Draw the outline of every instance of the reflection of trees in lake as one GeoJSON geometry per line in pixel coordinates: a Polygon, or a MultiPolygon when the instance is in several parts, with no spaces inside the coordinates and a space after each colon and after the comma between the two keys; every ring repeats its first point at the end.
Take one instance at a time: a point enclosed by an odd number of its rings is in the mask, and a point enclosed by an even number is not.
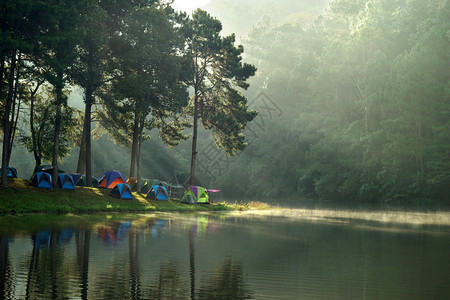
{"type": "Polygon", "coordinates": [[[174,240],[168,235],[170,220],[153,218],[150,223],[146,218],[142,223],[125,221],[100,222],[93,224],[83,224],[82,228],[68,230],[53,224],[40,230],[33,229],[30,239],[24,239],[19,245],[29,247],[29,251],[16,255],[10,246],[12,240],[0,235],[0,299],[11,299],[16,296],[25,299],[60,299],[67,298],[90,299],[187,299],[223,298],[246,299],[250,297],[243,283],[242,265],[230,259],[222,263],[218,259],[219,267],[214,270],[215,264],[208,263],[201,257],[195,256],[197,238],[203,241],[206,235],[211,234],[208,218],[194,218],[182,240],[174,240]],[[13,273],[26,274],[18,282],[13,273]],[[185,243],[182,248],[175,248],[180,243],[185,243]],[[177,261],[180,255],[184,256],[183,260],[177,261]],[[171,249],[166,254],[167,246],[171,249]]]}
{"type": "Polygon", "coordinates": [[[87,229],[82,235],[82,231],[76,231],[76,246],[77,264],[79,269],[81,285],[81,299],[88,299],[88,275],[89,265],[90,243],[91,231],[87,229]]]}
{"type": "Polygon", "coordinates": [[[131,299],[142,299],[141,292],[140,272],[139,255],[139,246],[138,248],[139,240],[139,235],[137,231],[132,228],[129,233],[129,261],[130,283],[130,291],[131,299]]]}
{"type": "Polygon", "coordinates": [[[251,299],[250,291],[246,287],[243,274],[243,265],[237,261],[233,261],[231,258],[227,258],[219,267],[214,270],[210,277],[206,279],[204,284],[200,288],[198,292],[198,299],[251,299]]]}
{"type": "Polygon", "coordinates": [[[70,281],[69,278],[72,270],[70,266],[75,265],[70,261],[68,261],[63,249],[63,245],[72,237],[61,230],[42,230],[32,235],[33,249],[30,257],[26,289],[26,298],[31,299],[37,298],[50,299],[64,298],[64,295],[68,295],[71,288],[69,285],[70,281]]]}
{"type": "Polygon", "coordinates": [[[141,278],[141,271],[139,259],[139,234],[131,225],[129,221],[116,223],[111,226],[99,228],[99,236],[105,245],[110,246],[119,246],[118,242],[123,241],[128,234],[128,264],[122,259],[112,254],[110,260],[110,264],[107,264],[102,267],[100,273],[96,273],[90,280],[90,299],[143,299],[142,295],[141,278]]]}
{"type": "Polygon", "coordinates": [[[189,243],[190,263],[190,280],[191,288],[190,286],[191,294],[191,299],[195,299],[195,259],[194,238],[195,234],[194,230],[190,230],[189,233],[189,243]]]}
{"type": "Polygon", "coordinates": [[[189,299],[189,292],[186,286],[186,281],[182,277],[178,270],[178,266],[172,261],[167,261],[161,264],[159,277],[150,285],[147,297],[145,298],[152,299],[189,299]]]}
{"type": "Polygon", "coordinates": [[[92,277],[90,278],[89,285],[90,296],[89,299],[130,299],[129,288],[129,278],[128,273],[124,267],[124,262],[115,260],[113,256],[111,259],[111,264],[102,268],[101,272],[98,272],[95,276],[96,278],[92,277]]]}
{"type": "Polygon", "coordinates": [[[243,273],[243,267],[242,263],[233,260],[229,257],[224,260],[221,265],[211,272],[209,276],[205,277],[201,285],[200,289],[196,290],[196,278],[199,278],[198,274],[198,268],[196,268],[195,245],[195,240],[198,233],[201,237],[209,233],[207,232],[214,232],[218,229],[214,225],[209,223],[209,216],[197,216],[195,224],[190,228],[189,233],[190,282],[191,299],[251,299],[251,294],[245,284],[243,273]]]}
{"type": "Polygon", "coordinates": [[[11,296],[12,289],[11,278],[12,268],[9,261],[9,249],[8,245],[10,238],[3,234],[0,234],[0,299],[5,299],[9,296],[11,296]]]}

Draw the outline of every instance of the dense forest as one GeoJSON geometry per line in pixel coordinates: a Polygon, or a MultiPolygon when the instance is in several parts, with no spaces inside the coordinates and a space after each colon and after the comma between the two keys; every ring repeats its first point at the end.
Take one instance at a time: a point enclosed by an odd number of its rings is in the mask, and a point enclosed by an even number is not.
{"type": "MultiPolygon", "coordinates": [[[[234,80],[232,98],[238,99],[237,109],[228,112],[222,102],[210,101],[198,132],[197,163],[195,183],[222,190],[224,197],[256,199],[278,199],[287,198],[360,202],[433,203],[448,203],[447,191],[450,187],[450,141],[449,52],[450,8],[447,0],[382,0],[286,1],[213,0],[202,8],[218,19],[212,18],[222,37],[246,63],[239,62],[240,72],[247,70],[242,82],[234,80]],[[228,116],[242,116],[230,126],[228,116]],[[242,47],[234,46],[234,33],[242,47]],[[242,139],[245,132],[247,148],[242,139]],[[250,66],[255,66],[257,70],[254,74],[250,66]]],[[[130,176],[133,159],[129,153],[139,153],[142,177],[160,178],[187,184],[190,176],[192,127],[195,88],[187,78],[196,70],[184,62],[189,56],[189,23],[196,18],[176,13],[167,5],[152,1],[125,1],[79,1],[85,5],[66,6],[61,14],[87,16],[80,12],[89,2],[105,4],[98,13],[108,21],[109,34],[101,34],[100,17],[93,15],[90,20],[62,17],[65,21],[92,26],[66,24],[58,32],[61,36],[52,41],[55,32],[38,32],[39,26],[26,27],[26,36],[39,36],[39,47],[30,47],[26,41],[11,38],[25,35],[21,31],[7,36],[4,29],[15,22],[23,22],[22,18],[2,18],[2,116],[13,123],[11,139],[17,138],[11,153],[11,166],[33,169],[33,158],[24,152],[34,149],[30,137],[30,111],[34,110],[37,133],[42,140],[51,140],[56,130],[60,131],[59,160],[63,159],[62,168],[75,172],[79,158],[81,140],[88,103],[93,105],[91,120],[95,126],[92,144],[92,175],[97,176],[110,169],[118,169],[130,176]],[[144,104],[146,115],[136,118],[129,100],[154,82],[164,82],[152,88],[161,97],[144,104]],[[67,104],[67,89],[70,85],[83,93],[84,103],[76,109],[67,104]],[[167,26],[157,32],[168,36],[155,35],[146,40],[144,28],[134,18],[159,21],[144,26],[167,26]],[[123,36],[132,38],[147,46],[153,58],[159,50],[168,57],[152,60],[136,47],[124,47],[131,41],[123,36]],[[133,69],[145,59],[152,66],[165,59],[163,68],[154,67],[153,72],[134,73],[133,69]],[[96,43],[115,34],[114,49],[98,47],[96,43]],[[81,74],[90,58],[95,62],[86,81],[81,74]],[[114,80],[117,71],[127,69],[133,74],[122,80],[114,80]],[[148,15],[135,13],[137,7],[145,5],[155,8],[148,15]],[[93,87],[91,101],[86,95],[87,82],[99,82],[93,87]],[[61,103],[60,126],[54,126],[58,110],[55,101],[61,103]],[[96,34],[91,41],[77,42],[88,34],[96,34]],[[100,57],[89,58],[89,44],[100,57]],[[66,71],[59,59],[73,61],[66,71]],[[125,25],[128,34],[121,35],[116,27],[125,25]],[[7,77],[21,64],[17,77],[7,77]],[[127,5],[123,10],[116,9],[111,3],[127,5]],[[133,125],[138,134],[133,139],[133,125]],[[65,53],[68,47],[76,53],[65,53]]],[[[41,151],[43,162],[52,162],[55,145],[43,142],[41,151]]],[[[209,80],[208,100],[216,98],[209,80]]],[[[111,40],[100,43],[111,45],[111,40]]]]}
{"type": "MultiPolygon", "coordinates": [[[[235,35],[221,36],[222,23],[204,10],[198,9],[189,17],[183,12],[176,12],[171,6],[171,2],[155,0],[55,1],[23,1],[3,1],[0,7],[2,35],[0,78],[3,107],[2,187],[7,187],[7,168],[10,163],[15,138],[18,133],[22,145],[33,154],[35,162],[34,173],[41,171],[43,161],[51,161],[50,172],[54,188],[61,170],[59,163],[69,152],[75,140],[79,149],[77,173],[85,173],[87,186],[92,186],[92,138],[106,134],[117,144],[130,149],[129,176],[141,180],[141,161],[143,144],[148,137],[147,131],[158,129],[161,141],[171,148],[189,137],[183,130],[193,127],[189,184],[194,185],[197,148],[197,135],[199,122],[210,132],[215,144],[231,155],[246,148],[244,130],[257,114],[255,110],[248,110],[247,99],[241,92],[249,87],[247,79],[255,74],[257,68],[242,61],[243,46],[235,46],[235,35]],[[68,88],[77,86],[83,90],[84,111],[75,111],[68,103],[68,88]],[[17,131],[22,103],[28,106],[27,130],[17,131]],[[98,124],[94,131],[91,126],[94,121],[98,124]]],[[[106,157],[106,169],[114,169],[110,157],[106,157]]]]}

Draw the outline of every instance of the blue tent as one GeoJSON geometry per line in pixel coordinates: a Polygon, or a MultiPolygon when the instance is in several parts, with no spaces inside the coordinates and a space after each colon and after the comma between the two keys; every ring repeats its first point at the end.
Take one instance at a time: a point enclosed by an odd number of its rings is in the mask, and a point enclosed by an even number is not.
{"type": "Polygon", "coordinates": [[[128,184],[123,183],[119,183],[111,190],[110,195],[121,199],[131,200],[133,199],[131,190],[128,184]]]}
{"type": "Polygon", "coordinates": [[[51,175],[47,173],[43,172],[36,172],[32,177],[30,181],[30,185],[37,187],[42,188],[52,189],[52,182],[51,175]]]}
{"type": "Polygon", "coordinates": [[[84,175],[80,173],[72,173],[70,174],[69,174],[72,178],[75,185],[78,185],[79,180],[83,178],[84,175]]]}
{"type": "Polygon", "coordinates": [[[64,189],[71,190],[75,190],[75,185],[72,176],[67,174],[61,174],[58,176],[58,180],[57,183],[59,188],[64,189]]]}
{"type": "Polygon", "coordinates": [[[169,198],[167,191],[167,190],[164,186],[160,185],[156,185],[152,186],[146,197],[154,200],[167,201],[169,198]]]}
{"type": "MultiPolygon", "coordinates": [[[[15,168],[8,166],[7,169],[7,177],[12,178],[17,178],[18,176],[17,170],[15,168]]],[[[2,173],[2,171],[0,167],[0,176],[2,173]]]]}

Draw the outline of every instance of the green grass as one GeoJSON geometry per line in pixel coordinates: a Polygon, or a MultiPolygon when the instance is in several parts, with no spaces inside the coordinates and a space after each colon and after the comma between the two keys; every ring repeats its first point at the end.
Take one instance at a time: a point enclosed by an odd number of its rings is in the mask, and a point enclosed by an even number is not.
{"type": "MultiPolygon", "coordinates": [[[[168,201],[155,201],[137,193],[133,193],[134,200],[122,200],[108,195],[111,190],[85,187],[76,187],[76,191],[71,191],[58,189],[50,190],[33,187],[28,184],[28,180],[15,178],[13,179],[8,179],[9,188],[0,188],[0,214],[31,213],[48,213],[55,214],[78,213],[103,212],[150,212],[154,211],[177,212],[216,211],[225,211],[259,209],[257,205],[253,206],[249,204],[232,204],[220,203],[201,205],[192,205],[179,203],[175,198],[168,201]]],[[[261,203],[260,207],[264,207],[261,203]]]]}

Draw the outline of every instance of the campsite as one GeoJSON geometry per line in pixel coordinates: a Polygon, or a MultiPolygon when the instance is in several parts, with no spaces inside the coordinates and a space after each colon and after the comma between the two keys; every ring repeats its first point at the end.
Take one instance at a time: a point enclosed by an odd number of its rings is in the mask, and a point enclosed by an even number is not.
{"type": "Polygon", "coordinates": [[[209,199],[208,192],[213,193],[221,192],[218,190],[208,190],[202,187],[194,186],[185,188],[179,184],[170,184],[164,181],[156,179],[142,179],[138,182],[135,177],[126,179],[122,173],[116,170],[107,171],[99,179],[95,178],[95,187],[86,187],[84,180],[86,176],[80,173],[66,174],[64,170],[58,170],[57,188],[53,189],[51,175],[54,169],[47,164],[38,168],[29,180],[19,178],[17,170],[13,167],[8,167],[8,181],[14,189],[2,190],[0,205],[0,214],[15,214],[44,212],[49,213],[115,212],[132,211],[140,212],[153,211],[224,211],[256,209],[268,209],[269,205],[261,203],[233,203],[214,203],[209,199]]]}
{"type": "Polygon", "coordinates": [[[113,189],[82,187],[84,186],[76,186],[74,190],[57,189],[53,190],[49,188],[37,188],[29,184],[29,180],[17,178],[11,178],[9,181],[13,188],[1,192],[0,211],[0,215],[31,213],[48,213],[53,214],[106,212],[128,212],[132,211],[139,212],[169,211],[178,212],[213,211],[243,211],[251,209],[267,209],[271,206],[263,203],[216,203],[204,205],[191,205],[180,203],[178,199],[169,199],[166,201],[154,200],[145,194],[141,194],[136,192],[132,192],[132,200],[128,199],[122,199],[110,195],[113,189]]]}

